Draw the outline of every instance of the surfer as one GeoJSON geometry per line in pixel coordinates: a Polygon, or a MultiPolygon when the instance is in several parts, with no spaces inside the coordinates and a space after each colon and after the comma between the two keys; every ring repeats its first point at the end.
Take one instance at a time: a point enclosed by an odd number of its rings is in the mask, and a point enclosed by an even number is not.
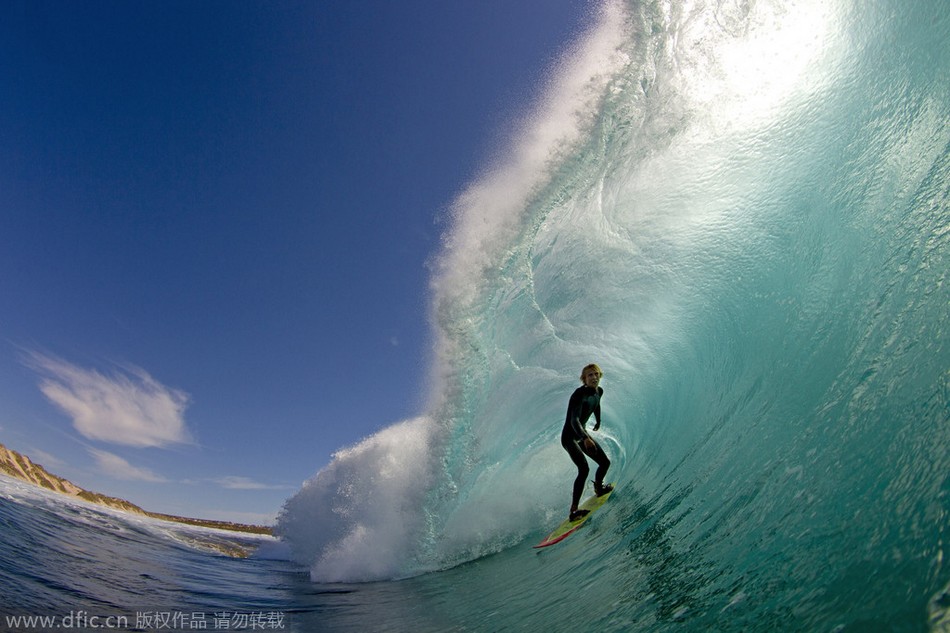
{"type": "Polygon", "coordinates": [[[573,493],[569,519],[573,521],[588,514],[588,510],[579,510],[578,507],[589,471],[589,467],[586,456],[591,457],[598,465],[593,483],[595,494],[600,497],[614,488],[611,484],[604,484],[604,478],[610,465],[610,460],[602,449],[587,432],[586,424],[592,413],[595,419],[594,431],[599,430],[601,422],[600,400],[604,390],[598,385],[604,373],[597,364],[589,364],[583,368],[580,378],[584,385],[575,390],[570,398],[565,422],[561,436],[561,443],[578,469],[578,474],[573,485],[573,493]]]}

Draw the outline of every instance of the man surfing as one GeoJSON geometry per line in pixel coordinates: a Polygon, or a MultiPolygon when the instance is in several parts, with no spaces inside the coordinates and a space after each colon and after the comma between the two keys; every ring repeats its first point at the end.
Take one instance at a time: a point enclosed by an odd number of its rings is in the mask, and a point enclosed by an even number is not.
{"type": "Polygon", "coordinates": [[[610,460],[602,449],[587,432],[586,424],[592,413],[595,418],[594,431],[598,431],[601,423],[600,400],[604,390],[599,386],[603,373],[597,364],[589,364],[583,368],[580,378],[583,384],[574,391],[569,401],[566,418],[561,437],[561,443],[578,469],[578,474],[574,482],[572,501],[569,518],[574,521],[588,514],[589,510],[577,509],[590,471],[586,456],[592,458],[598,465],[594,480],[594,491],[597,496],[603,496],[613,489],[612,484],[604,484],[604,478],[610,465],[610,460]]]}

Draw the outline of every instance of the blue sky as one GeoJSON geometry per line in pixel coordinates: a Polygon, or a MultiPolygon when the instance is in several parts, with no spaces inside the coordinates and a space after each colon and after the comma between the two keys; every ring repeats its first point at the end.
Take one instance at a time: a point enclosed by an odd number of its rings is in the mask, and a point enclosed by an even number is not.
{"type": "Polygon", "coordinates": [[[213,518],[266,522],[301,483],[326,464],[334,451],[423,410],[430,340],[427,262],[439,251],[447,206],[504,143],[505,134],[538,94],[546,71],[591,15],[587,0],[429,0],[309,2],[44,2],[31,0],[0,5],[0,419],[0,441],[84,487],[129,499],[150,510],[213,518]]]}

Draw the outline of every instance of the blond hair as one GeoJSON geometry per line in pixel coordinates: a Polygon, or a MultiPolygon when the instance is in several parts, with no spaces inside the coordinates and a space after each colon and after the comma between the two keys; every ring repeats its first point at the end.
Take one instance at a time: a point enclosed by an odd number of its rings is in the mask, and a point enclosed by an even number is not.
{"type": "Polygon", "coordinates": [[[580,377],[581,382],[585,382],[585,376],[589,370],[596,370],[600,377],[603,377],[603,372],[599,366],[594,363],[592,363],[585,366],[582,370],[580,377]]]}

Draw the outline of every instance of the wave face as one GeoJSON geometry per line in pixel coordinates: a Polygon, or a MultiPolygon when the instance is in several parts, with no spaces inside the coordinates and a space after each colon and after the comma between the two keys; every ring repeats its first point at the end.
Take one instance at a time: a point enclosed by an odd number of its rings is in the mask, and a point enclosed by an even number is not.
{"type": "MultiPolygon", "coordinates": [[[[849,608],[893,622],[948,619],[950,572],[944,564],[950,506],[950,311],[950,6],[944,0],[723,2],[630,2],[605,4],[595,26],[565,54],[544,96],[502,156],[461,194],[432,278],[435,350],[431,379],[439,394],[422,414],[341,451],[285,505],[277,529],[317,582],[393,579],[448,568],[498,552],[513,558],[566,514],[575,469],[557,441],[569,396],[582,366],[595,361],[605,368],[602,439],[619,489],[591,528],[571,539],[595,541],[599,568],[626,569],[618,587],[639,601],[624,622],[701,617],[761,625],[764,612],[793,630],[849,608]]],[[[564,547],[558,555],[569,558],[583,580],[592,549],[564,547]]]]}

